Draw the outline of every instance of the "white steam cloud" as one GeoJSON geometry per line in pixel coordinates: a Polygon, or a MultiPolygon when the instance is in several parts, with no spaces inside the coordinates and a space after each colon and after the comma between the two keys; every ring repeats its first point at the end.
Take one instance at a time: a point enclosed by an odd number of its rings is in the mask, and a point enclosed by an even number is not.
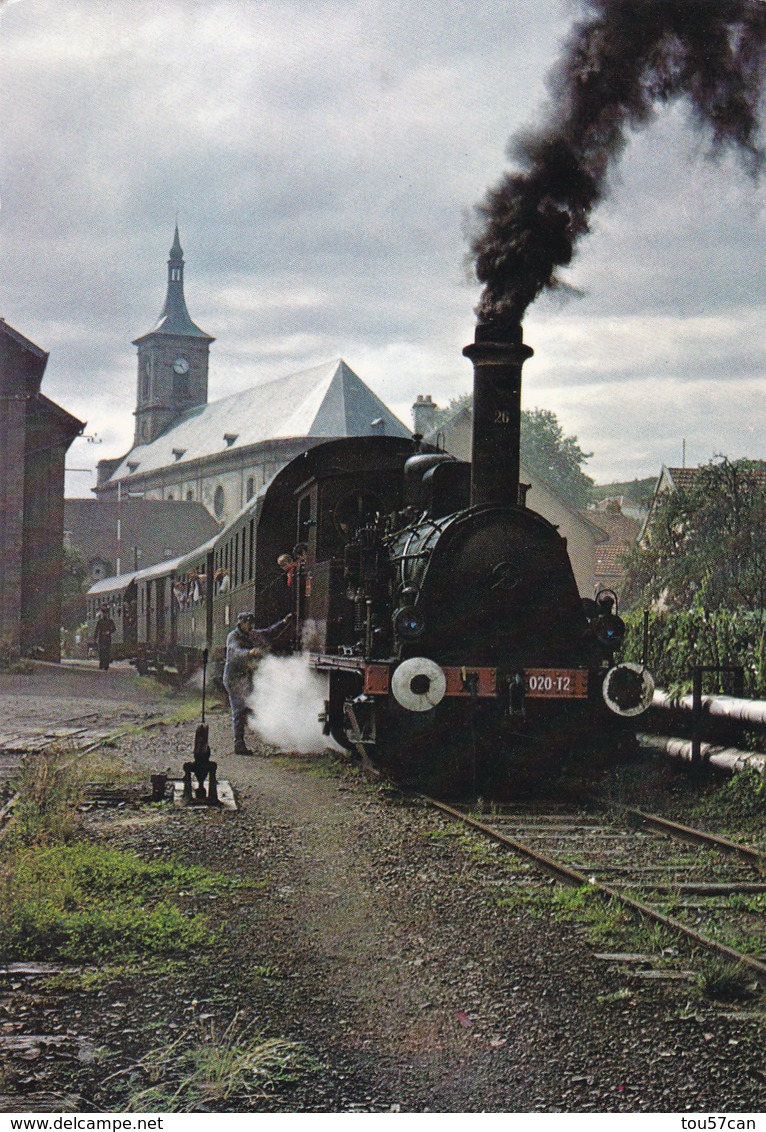
{"type": "Polygon", "coordinates": [[[318,718],[324,707],[327,696],[327,679],[311,669],[307,655],[300,654],[287,657],[268,655],[260,662],[253,679],[253,691],[248,701],[251,714],[250,725],[264,741],[282,751],[305,753],[321,753],[326,749],[340,750],[332,738],[323,734],[322,725],[318,718]]]}

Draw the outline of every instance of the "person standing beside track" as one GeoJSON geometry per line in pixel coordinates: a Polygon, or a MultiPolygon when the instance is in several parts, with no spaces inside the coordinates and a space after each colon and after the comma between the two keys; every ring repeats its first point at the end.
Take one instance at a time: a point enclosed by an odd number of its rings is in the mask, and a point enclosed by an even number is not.
{"type": "Polygon", "coordinates": [[[111,658],[111,644],[112,636],[116,631],[116,626],[110,615],[108,605],[103,605],[100,610],[95,622],[94,631],[94,643],[97,649],[99,658],[99,668],[105,671],[109,669],[111,658]]]}
{"type": "Polygon", "coordinates": [[[246,746],[245,731],[248,710],[247,701],[252,689],[252,669],[268,649],[271,637],[275,635],[292,620],[293,614],[289,613],[283,618],[269,627],[261,629],[254,628],[255,615],[250,612],[243,612],[238,615],[236,627],[227,636],[223,683],[230,700],[235,754],[248,755],[254,753],[246,746]]]}

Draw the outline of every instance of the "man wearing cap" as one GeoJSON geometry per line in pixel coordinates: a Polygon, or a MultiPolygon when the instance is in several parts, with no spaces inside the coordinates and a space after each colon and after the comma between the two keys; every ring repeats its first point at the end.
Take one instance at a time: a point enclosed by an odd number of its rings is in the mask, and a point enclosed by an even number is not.
{"type": "Polygon", "coordinates": [[[292,618],[292,613],[267,628],[259,629],[254,627],[255,617],[252,612],[243,612],[238,615],[236,628],[227,635],[225,664],[223,674],[223,683],[230,701],[234,739],[234,753],[244,755],[253,753],[246,747],[245,730],[247,718],[247,701],[252,689],[252,668],[268,649],[271,637],[286,626],[292,618]]]}

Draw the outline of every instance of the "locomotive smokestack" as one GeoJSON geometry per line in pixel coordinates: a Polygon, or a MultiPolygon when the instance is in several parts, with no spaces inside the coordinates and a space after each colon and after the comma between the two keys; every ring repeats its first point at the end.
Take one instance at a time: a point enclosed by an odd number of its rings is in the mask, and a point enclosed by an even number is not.
{"type": "Polygon", "coordinates": [[[472,362],[474,369],[471,490],[471,504],[517,504],[519,493],[520,430],[521,418],[521,371],[523,363],[533,354],[533,350],[522,342],[522,329],[520,323],[487,320],[477,323],[474,342],[464,348],[463,353],[472,362]]]}

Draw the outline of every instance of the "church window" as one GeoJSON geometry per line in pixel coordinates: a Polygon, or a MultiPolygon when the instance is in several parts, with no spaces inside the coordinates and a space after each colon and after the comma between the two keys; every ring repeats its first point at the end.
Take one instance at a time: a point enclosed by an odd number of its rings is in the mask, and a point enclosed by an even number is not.
{"type": "Polygon", "coordinates": [[[188,490],[187,493],[186,497],[187,501],[193,501],[194,499],[194,494],[193,490],[188,490]]]}
{"type": "Polygon", "coordinates": [[[246,500],[249,501],[253,497],[254,493],[254,481],[253,477],[249,477],[247,481],[246,494],[246,500]]]}
{"type": "Polygon", "coordinates": [[[183,373],[179,374],[175,372],[173,374],[173,396],[176,401],[190,398],[190,391],[188,373],[183,373]]]}
{"type": "Polygon", "coordinates": [[[219,485],[215,490],[213,503],[215,515],[219,520],[222,518],[225,508],[225,496],[223,487],[219,485]]]}

